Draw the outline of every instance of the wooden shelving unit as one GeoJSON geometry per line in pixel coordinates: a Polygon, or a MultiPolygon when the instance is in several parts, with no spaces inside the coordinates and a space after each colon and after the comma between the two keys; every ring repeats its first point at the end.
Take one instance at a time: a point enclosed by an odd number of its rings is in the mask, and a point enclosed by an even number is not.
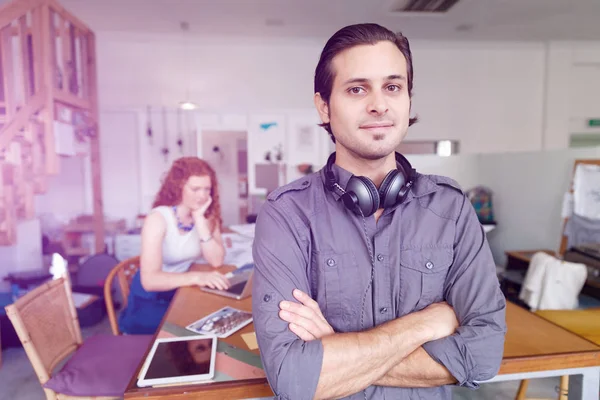
{"type": "Polygon", "coordinates": [[[75,139],[86,144],[90,155],[93,181],[94,211],[93,227],[97,252],[104,249],[104,224],[100,167],[95,37],[94,33],[81,21],[65,9],[56,0],[15,0],[0,7],[0,245],[14,245],[16,226],[19,220],[29,219],[35,216],[34,195],[46,192],[48,185],[47,176],[58,173],[60,156],[56,144],[55,120],[71,125],[75,139]]]}

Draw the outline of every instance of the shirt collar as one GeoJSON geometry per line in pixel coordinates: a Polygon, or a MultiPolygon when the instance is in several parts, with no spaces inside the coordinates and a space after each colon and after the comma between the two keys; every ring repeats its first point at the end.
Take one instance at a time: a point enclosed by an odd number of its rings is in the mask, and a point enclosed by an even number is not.
{"type": "Polygon", "coordinates": [[[422,197],[435,192],[439,189],[439,186],[434,182],[426,175],[423,175],[417,172],[414,184],[411,188],[407,198],[417,198],[422,197]]]}
{"type": "MultiPolygon", "coordinates": [[[[332,165],[332,170],[336,179],[335,182],[343,189],[346,187],[348,182],[352,176],[352,173],[335,164],[332,165]]],[[[324,185],[327,191],[333,195],[336,200],[340,200],[342,193],[338,190],[331,190],[327,187],[326,166],[321,169],[320,174],[324,185]]]]}

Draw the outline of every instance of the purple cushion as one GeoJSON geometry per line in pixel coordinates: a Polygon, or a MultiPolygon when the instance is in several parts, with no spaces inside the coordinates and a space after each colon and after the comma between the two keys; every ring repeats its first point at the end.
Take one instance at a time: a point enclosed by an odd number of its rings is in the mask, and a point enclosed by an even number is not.
{"type": "Polygon", "coordinates": [[[58,393],[74,396],[123,396],[127,386],[137,367],[142,359],[152,340],[152,335],[135,335],[117,336],[105,334],[99,334],[87,339],[58,373],[43,386],[58,393]]]}

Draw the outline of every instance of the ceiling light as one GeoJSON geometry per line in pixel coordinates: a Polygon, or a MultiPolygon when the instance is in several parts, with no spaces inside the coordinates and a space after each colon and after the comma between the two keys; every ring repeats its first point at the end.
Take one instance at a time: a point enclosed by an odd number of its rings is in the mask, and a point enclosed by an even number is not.
{"type": "Polygon", "coordinates": [[[179,108],[183,110],[194,110],[198,108],[197,104],[194,103],[189,101],[184,101],[179,103],[179,108]]]}
{"type": "Polygon", "coordinates": [[[186,95],[183,101],[179,102],[179,108],[182,110],[194,110],[198,108],[197,104],[190,101],[190,90],[191,82],[189,74],[190,65],[189,54],[190,56],[189,43],[189,29],[190,27],[188,21],[183,21],[180,23],[180,27],[184,35],[183,42],[183,50],[184,68],[184,78],[186,86],[186,95]]]}

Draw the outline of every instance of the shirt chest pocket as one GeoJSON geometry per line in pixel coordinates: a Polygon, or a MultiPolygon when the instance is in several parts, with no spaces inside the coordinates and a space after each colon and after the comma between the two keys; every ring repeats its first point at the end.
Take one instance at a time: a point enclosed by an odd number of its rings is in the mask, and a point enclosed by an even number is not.
{"type": "Polygon", "coordinates": [[[346,332],[355,330],[355,324],[360,306],[360,292],[358,274],[358,266],[353,253],[313,252],[312,260],[311,283],[313,292],[324,316],[336,332],[346,332]]]}
{"type": "Polygon", "coordinates": [[[451,247],[421,247],[402,250],[400,254],[400,260],[401,268],[400,272],[401,290],[404,294],[403,299],[405,303],[414,305],[413,311],[420,310],[433,303],[439,302],[444,300],[444,296],[445,284],[449,269],[453,262],[453,251],[451,247]]]}

